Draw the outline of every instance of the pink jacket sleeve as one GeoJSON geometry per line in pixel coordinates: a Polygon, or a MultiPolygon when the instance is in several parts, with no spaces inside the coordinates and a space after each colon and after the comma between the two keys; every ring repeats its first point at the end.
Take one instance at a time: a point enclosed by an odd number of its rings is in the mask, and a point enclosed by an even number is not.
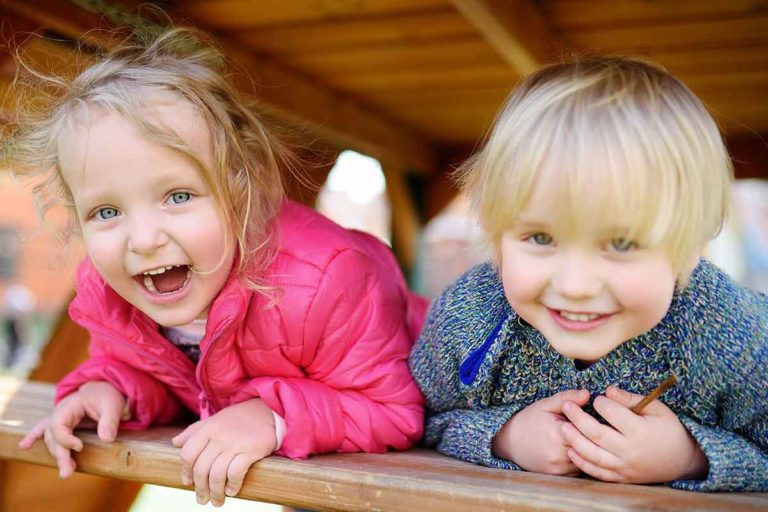
{"type": "Polygon", "coordinates": [[[180,403],[167,387],[143,371],[117,360],[104,355],[96,355],[100,352],[97,341],[91,340],[92,356],[57,384],[55,403],[77,390],[84,384],[91,381],[105,381],[110,383],[127,398],[131,414],[130,420],[121,422],[120,429],[133,430],[143,430],[151,425],[171,423],[181,415],[183,409],[180,403]]]}
{"type": "Polygon", "coordinates": [[[413,341],[409,328],[408,293],[400,274],[393,275],[384,267],[359,251],[343,250],[328,264],[306,317],[300,365],[306,373],[305,378],[265,377],[254,378],[234,398],[235,403],[257,395],[286,420],[286,434],[278,454],[294,458],[304,458],[312,454],[328,452],[384,452],[387,448],[406,449],[421,438],[423,427],[423,398],[412,378],[406,361],[413,341]]]}

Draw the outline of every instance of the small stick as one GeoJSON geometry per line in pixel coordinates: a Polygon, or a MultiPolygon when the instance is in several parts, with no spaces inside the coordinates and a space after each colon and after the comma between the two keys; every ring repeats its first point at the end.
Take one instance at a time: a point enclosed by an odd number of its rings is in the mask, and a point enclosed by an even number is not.
{"type": "Polygon", "coordinates": [[[661,395],[669,388],[677,383],[677,378],[673,375],[671,375],[663,381],[652,391],[635,405],[629,409],[636,414],[638,414],[650,403],[661,395]]]}

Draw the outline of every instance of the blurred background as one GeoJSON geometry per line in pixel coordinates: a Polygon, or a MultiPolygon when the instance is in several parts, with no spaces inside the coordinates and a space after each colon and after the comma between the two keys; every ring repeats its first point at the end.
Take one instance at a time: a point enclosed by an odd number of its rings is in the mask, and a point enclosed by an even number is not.
{"type": "MultiPolygon", "coordinates": [[[[214,35],[234,64],[236,84],[256,100],[260,110],[297,147],[311,183],[290,183],[290,196],[313,206],[341,224],[371,232],[391,245],[414,288],[432,298],[472,265],[489,258],[467,203],[450,181],[450,173],[479,146],[501,103],[518,80],[542,65],[572,53],[618,54],[646,57],[665,66],[694,90],[710,109],[723,131],[735,165],[734,207],[721,236],[708,248],[708,256],[745,286],[768,292],[768,1],[758,0],[522,0],[186,0],[143,2],[128,0],[0,0],[0,123],[13,120],[18,55],[42,71],[71,75],[111,43],[105,32],[119,25],[147,31],[159,23],[192,24],[214,35]]],[[[67,221],[65,208],[54,209],[42,223],[28,186],[13,179],[8,169],[0,169],[0,365],[6,375],[55,381],[84,355],[86,337],[62,314],[73,293],[73,270],[83,253],[76,237],[67,245],[57,232],[67,221]]],[[[79,492],[77,510],[184,510],[196,507],[153,501],[134,484],[108,482],[83,475],[82,487],[42,488],[17,464],[12,471],[0,472],[2,510],[46,508],[57,492],[79,492]]],[[[157,493],[182,493],[187,504],[194,500],[184,491],[161,490],[157,493]]]]}

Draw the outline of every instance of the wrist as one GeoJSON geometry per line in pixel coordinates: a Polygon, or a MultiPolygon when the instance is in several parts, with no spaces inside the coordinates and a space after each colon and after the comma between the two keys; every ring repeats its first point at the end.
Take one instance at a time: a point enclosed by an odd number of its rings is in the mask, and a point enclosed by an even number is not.
{"type": "Polygon", "coordinates": [[[247,401],[250,406],[255,407],[259,411],[259,415],[266,423],[273,434],[275,443],[271,451],[274,452],[280,448],[285,434],[285,422],[283,418],[273,410],[258,396],[247,401]]]}
{"type": "Polygon", "coordinates": [[[272,412],[274,419],[275,434],[276,442],[275,449],[274,447],[273,452],[279,450],[281,446],[286,433],[286,426],[285,421],[282,416],[273,411],[272,412]]]}
{"type": "Polygon", "coordinates": [[[512,418],[509,419],[496,434],[493,438],[491,447],[493,455],[499,458],[513,462],[512,445],[512,418]]]}
{"type": "Polygon", "coordinates": [[[695,439],[690,438],[694,445],[692,453],[686,469],[678,479],[691,480],[705,480],[709,472],[709,465],[708,458],[695,439]]]}

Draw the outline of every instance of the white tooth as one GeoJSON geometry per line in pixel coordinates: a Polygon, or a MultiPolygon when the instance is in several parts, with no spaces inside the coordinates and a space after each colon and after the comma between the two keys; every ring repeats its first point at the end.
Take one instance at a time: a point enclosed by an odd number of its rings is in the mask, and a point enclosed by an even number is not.
{"type": "Polygon", "coordinates": [[[561,316],[571,321],[587,322],[595,319],[599,317],[599,314],[574,313],[563,311],[561,311],[561,316]]]}
{"type": "Polygon", "coordinates": [[[157,289],[155,287],[152,280],[149,276],[145,276],[144,280],[144,284],[145,286],[150,292],[155,293],[159,293],[157,289]]]}
{"type": "Polygon", "coordinates": [[[166,266],[165,269],[168,270],[172,269],[174,267],[172,266],[166,266]]]}

